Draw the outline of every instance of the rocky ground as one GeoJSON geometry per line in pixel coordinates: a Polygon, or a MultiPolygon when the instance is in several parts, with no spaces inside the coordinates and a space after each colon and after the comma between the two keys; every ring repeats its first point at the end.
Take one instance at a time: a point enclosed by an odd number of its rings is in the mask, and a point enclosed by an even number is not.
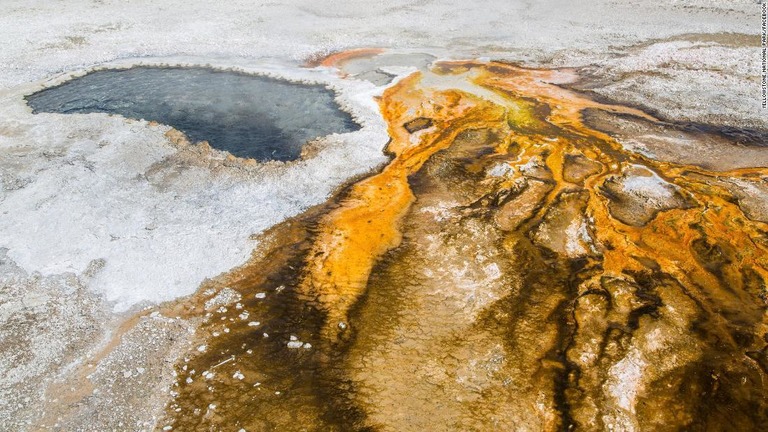
{"type": "MultiPolygon", "coordinates": [[[[681,276],[661,266],[651,279],[598,281],[601,287],[562,289],[543,299],[525,291],[538,289],[519,269],[528,266],[556,287],[574,264],[607,240],[571,209],[589,205],[577,190],[563,192],[537,224],[520,225],[559,181],[582,185],[596,167],[576,157],[560,180],[543,156],[522,172],[525,181],[492,211],[464,200],[514,174],[501,159],[473,166],[478,144],[495,147],[494,137],[462,135],[453,149],[428,162],[411,185],[417,204],[401,215],[403,231],[388,232],[380,253],[404,241],[373,268],[366,303],[321,297],[302,283],[297,269],[315,242],[306,236],[337,204],[323,202],[364,174],[383,166],[388,127],[374,102],[393,77],[404,77],[435,59],[498,59],[542,67],[567,67],[578,79],[562,85],[598,99],[643,109],[662,121],[587,111],[586,126],[612,134],[625,151],[667,163],[725,172],[765,166],[766,118],[759,99],[759,7],[753,1],[492,2],[480,8],[460,1],[232,3],[213,9],[205,2],[35,2],[10,0],[0,18],[0,111],[0,329],[0,424],[9,430],[188,430],[224,424],[256,430],[317,425],[405,430],[410,425],[479,430],[493,425],[541,430],[578,424],[587,429],[641,430],[648,424],[693,424],[709,409],[713,425],[735,424],[758,431],[764,407],[750,404],[765,395],[755,381],[762,376],[760,286],[744,282],[744,293],[722,295],[717,284],[735,279],[733,245],[717,235],[731,231],[713,219],[702,243],[691,238],[691,268],[700,295],[681,296],[681,276]],[[166,127],[105,116],[70,118],[31,114],[22,96],[94,66],[137,63],[211,64],[328,83],[339,90],[341,102],[365,127],[359,134],[326,139],[295,164],[255,166],[185,142],[166,127]],[[338,50],[376,46],[393,50],[371,64],[350,62],[307,69],[301,66],[338,50]],[[687,383],[738,409],[732,418],[674,392],[687,383]],[[340,339],[344,350],[334,351],[334,338],[350,326],[360,327],[356,340],[340,339]],[[492,405],[501,401],[537,407],[538,415],[521,408],[498,413],[492,405]],[[242,411],[256,400],[263,406],[262,417],[243,421],[242,411]],[[689,322],[702,320],[699,343],[686,342],[689,322]],[[254,400],[217,397],[238,388],[254,400]],[[680,405],[679,414],[653,410],[674,402],[680,405]],[[540,394],[507,392],[510,385],[517,389],[542,388],[540,394]],[[535,320],[559,316],[559,329],[535,320]],[[726,267],[720,283],[705,272],[726,267]],[[678,354],[646,374],[649,363],[678,354]],[[754,363],[725,356],[748,352],[754,363]],[[490,172],[480,187],[466,181],[490,172]],[[189,426],[179,422],[176,411],[188,413],[189,426]],[[249,238],[307,210],[262,236],[249,238]],[[727,339],[728,349],[717,351],[717,338],[727,339]],[[568,384],[571,374],[579,374],[581,386],[568,384]],[[703,363],[715,365],[705,381],[703,363]],[[239,356],[253,356],[248,370],[239,356]]],[[[763,171],[709,177],[688,171],[677,184],[668,168],[622,162],[619,170],[600,178],[610,202],[604,220],[645,227],[659,212],[695,210],[690,193],[731,197],[751,225],[766,221],[763,171]],[[702,191],[695,182],[722,189],[702,191]]],[[[441,84],[491,97],[461,80],[441,84]]],[[[428,124],[412,124],[415,137],[431,133],[428,124]]],[[[760,279],[740,266],[746,282],[760,279]]]]}

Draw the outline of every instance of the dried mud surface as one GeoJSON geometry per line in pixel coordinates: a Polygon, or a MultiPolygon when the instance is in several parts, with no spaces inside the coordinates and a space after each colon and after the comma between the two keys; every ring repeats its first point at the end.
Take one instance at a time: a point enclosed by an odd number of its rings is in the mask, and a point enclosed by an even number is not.
{"type": "MultiPolygon", "coordinates": [[[[381,171],[351,184],[330,201],[267,231],[249,264],[209,282],[195,296],[174,306],[173,314],[203,319],[190,349],[175,366],[177,376],[163,420],[157,426],[166,430],[394,430],[764,430],[768,425],[766,374],[768,366],[766,212],[755,191],[765,194],[768,171],[759,158],[717,163],[680,152],[656,156],[625,141],[645,142],[648,134],[663,135],[670,125],[636,109],[596,101],[563,86],[576,78],[567,70],[538,70],[491,62],[441,62],[396,81],[378,100],[392,139],[386,148],[392,159],[381,171]],[[621,138],[615,129],[618,122],[630,122],[637,127],[623,127],[621,138]]],[[[728,134],[713,130],[693,132],[684,138],[714,148],[738,144],[751,151],[750,143],[736,143],[728,134]]],[[[357,57],[375,58],[377,51],[362,51],[316,61],[342,70],[357,57]]]]}

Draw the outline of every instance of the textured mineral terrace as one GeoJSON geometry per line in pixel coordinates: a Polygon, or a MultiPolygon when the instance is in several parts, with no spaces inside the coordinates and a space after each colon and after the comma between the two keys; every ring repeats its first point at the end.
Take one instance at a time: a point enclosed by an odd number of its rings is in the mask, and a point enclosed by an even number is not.
{"type": "Polygon", "coordinates": [[[247,430],[437,430],[766,430],[768,426],[768,291],[768,115],[760,106],[760,7],[752,0],[608,1],[390,1],[203,2],[199,1],[3,1],[0,19],[0,349],[0,430],[247,430]],[[305,146],[300,160],[259,162],[235,157],[191,140],[167,125],[103,114],[33,114],[24,97],[93,70],[135,66],[204,66],[327,86],[362,128],[321,138],[305,146]]]}

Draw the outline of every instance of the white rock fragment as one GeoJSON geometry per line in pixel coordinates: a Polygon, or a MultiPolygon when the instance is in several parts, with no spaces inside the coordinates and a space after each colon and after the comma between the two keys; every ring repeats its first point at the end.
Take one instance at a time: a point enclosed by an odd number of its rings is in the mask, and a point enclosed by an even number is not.
{"type": "Polygon", "coordinates": [[[591,243],[591,238],[589,234],[587,226],[584,220],[580,219],[574,219],[568,226],[565,231],[566,237],[565,251],[569,257],[574,258],[585,255],[589,252],[588,247],[591,243]]]}
{"type": "Polygon", "coordinates": [[[205,352],[207,348],[207,346],[205,345],[200,345],[199,347],[198,345],[197,351],[201,352],[205,352]]]}
{"type": "Polygon", "coordinates": [[[260,325],[260,322],[258,321],[252,321],[248,323],[249,328],[250,327],[256,327],[260,325]]]}
{"type": "Polygon", "coordinates": [[[241,320],[245,320],[248,319],[249,315],[250,314],[246,311],[244,312],[243,312],[237,317],[241,320]]]}
{"type": "Polygon", "coordinates": [[[509,163],[503,162],[497,164],[493,166],[487,171],[487,175],[493,177],[504,177],[513,173],[514,173],[514,169],[509,163]]]}
{"type": "Polygon", "coordinates": [[[487,265],[483,268],[483,269],[487,277],[491,280],[496,280],[500,278],[501,276],[501,271],[499,267],[496,263],[491,263],[487,265]]]}
{"type": "Polygon", "coordinates": [[[654,172],[638,165],[633,165],[636,171],[643,175],[629,175],[624,178],[621,184],[625,193],[634,195],[648,200],[653,205],[658,205],[659,202],[663,202],[672,198],[676,192],[677,188],[660,177],[654,172]]]}
{"type": "Polygon", "coordinates": [[[218,306],[220,314],[222,309],[226,312],[226,308],[224,306],[240,301],[242,297],[239,293],[231,288],[227,287],[220,291],[217,295],[206,301],[204,306],[206,310],[210,311],[218,306]]]}
{"type": "Polygon", "coordinates": [[[289,336],[290,341],[286,344],[289,349],[296,349],[300,348],[309,349],[313,346],[309,343],[305,343],[299,340],[297,336],[293,335],[289,336]]]}
{"type": "Polygon", "coordinates": [[[203,374],[202,374],[205,379],[211,379],[216,375],[212,372],[208,371],[204,371],[203,374]]]}
{"type": "Polygon", "coordinates": [[[244,379],[244,375],[238,370],[233,374],[233,378],[235,379],[242,380],[244,379]]]}
{"type": "Polygon", "coordinates": [[[255,294],[255,298],[258,299],[262,299],[266,298],[266,293],[262,292],[255,294]]]}

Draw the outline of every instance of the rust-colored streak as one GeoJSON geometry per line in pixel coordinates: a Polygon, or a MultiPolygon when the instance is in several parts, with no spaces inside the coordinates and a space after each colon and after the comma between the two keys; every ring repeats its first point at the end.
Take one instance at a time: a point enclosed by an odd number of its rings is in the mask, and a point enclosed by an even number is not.
{"type": "Polygon", "coordinates": [[[468,129],[486,127],[503,120],[503,110],[477,97],[457,91],[437,92],[419,88],[420,74],[416,73],[387,90],[381,100],[381,111],[388,120],[391,139],[387,149],[395,157],[382,172],[354,185],[339,207],[322,219],[306,268],[307,274],[300,288],[306,295],[317,300],[321,308],[329,314],[324,334],[334,343],[339,330],[346,327],[348,311],[365,289],[371,269],[379,256],[400,244],[399,222],[408,209],[414,198],[408,183],[408,176],[418,171],[433,154],[449,146],[459,132],[468,129]],[[414,139],[404,125],[416,118],[430,118],[433,124],[414,139]],[[430,100],[431,104],[422,104],[423,100],[430,100]]]}
{"type": "MultiPolygon", "coordinates": [[[[215,291],[227,286],[244,296],[237,309],[207,309],[202,335],[205,354],[193,353],[179,371],[178,395],[167,412],[177,430],[203,429],[430,430],[697,430],[758,430],[768,422],[768,289],[768,216],[743,209],[744,195],[732,185],[759,185],[768,178],[768,169],[751,167],[722,171],[660,160],[629,150],[609,134],[590,128],[581,116],[588,109],[658,123],[652,116],[633,108],[598,102],[561,86],[572,78],[567,71],[529,69],[502,63],[439,62],[433,70],[404,77],[382,94],[379,103],[391,140],[386,150],[393,158],[381,171],[351,185],[333,201],[271,230],[260,253],[247,265],[209,285],[215,291]],[[201,378],[200,373],[217,368],[215,377],[201,378]],[[219,412],[209,406],[229,406],[219,412]]],[[[317,64],[336,66],[353,57],[376,55],[375,51],[356,50],[332,56],[317,64]]]]}
{"type": "Polygon", "coordinates": [[[308,67],[315,67],[319,66],[328,67],[339,67],[349,60],[360,58],[372,57],[385,51],[384,49],[378,48],[358,48],[360,49],[347,50],[333,53],[323,57],[308,60],[305,65],[308,67]]]}
{"type": "MultiPolygon", "coordinates": [[[[560,71],[532,70],[499,63],[446,62],[436,65],[442,75],[463,75],[470,83],[490,90],[504,99],[504,103],[452,90],[436,90],[419,86],[418,74],[400,82],[382,96],[381,109],[389,124],[392,141],[388,149],[395,157],[382,173],[356,185],[340,207],[325,218],[309,258],[303,289],[316,298],[328,317],[323,336],[334,344],[340,329],[346,327],[348,311],[366,290],[372,267],[385,252],[398,246],[402,237],[398,229],[414,198],[407,177],[417,172],[432,155],[450,145],[459,131],[486,128],[509,134],[494,147],[501,155],[513,145],[518,153],[508,160],[513,173],[498,185],[503,188],[539,177],[551,185],[543,200],[533,204],[536,209],[525,225],[515,225],[515,232],[527,234],[539,247],[548,248],[566,259],[587,258],[587,267],[598,269],[578,283],[577,292],[586,292],[606,278],[632,281],[632,274],[651,271],[674,278],[714,325],[711,331],[735,348],[739,342],[729,333],[727,320],[718,315],[718,308],[725,307],[741,321],[754,323],[756,333],[765,331],[760,300],[747,292],[742,272],[747,268],[764,283],[767,265],[765,246],[751,239],[763,237],[766,226],[746,217],[728,192],[686,177],[688,171],[711,177],[712,173],[697,167],[662,163],[627,151],[609,135],[585,126],[581,114],[586,108],[633,116],[653,122],[657,119],[637,109],[600,103],[557,85],[565,78],[560,71]],[[608,208],[629,205],[605,193],[605,181],[630,176],[626,183],[639,183],[640,192],[629,191],[627,199],[650,200],[644,204],[658,207],[650,222],[626,223],[617,219],[608,208]],[[565,181],[564,174],[567,159],[576,155],[596,164],[580,185],[565,181]],[[404,125],[426,117],[434,124],[415,140],[404,125]],[[720,252],[725,244],[733,256],[714,258],[705,255],[720,252]],[[633,166],[644,166],[648,171],[640,177],[631,177],[633,166]],[[537,114],[530,102],[546,109],[546,115],[537,114]],[[711,252],[698,252],[692,245],[700,243],[711,252]],[[526,165],[539,166],[529,172],[519,168],[526,165]],[[573,213],[568,206],[584,205],[573,213]]],[[[635,421],[634,409],[600,417],[575,408],[565,419],[554,414],[556,390],[552,390],[550,406],[539,413],[543,429],[559,429],[572,422],[612,424],[635,421]]],[[[743,169],[725,173],[735,177],[766,173],[760,169],[743,169]]],[[[525,273],[525,268],[506,268],[510,273],[525,273]]],[[[548,341],[558,339],[553,333],[548,341]]],[[[571,367],[580,367],[577,360],[571,367]]]]}

